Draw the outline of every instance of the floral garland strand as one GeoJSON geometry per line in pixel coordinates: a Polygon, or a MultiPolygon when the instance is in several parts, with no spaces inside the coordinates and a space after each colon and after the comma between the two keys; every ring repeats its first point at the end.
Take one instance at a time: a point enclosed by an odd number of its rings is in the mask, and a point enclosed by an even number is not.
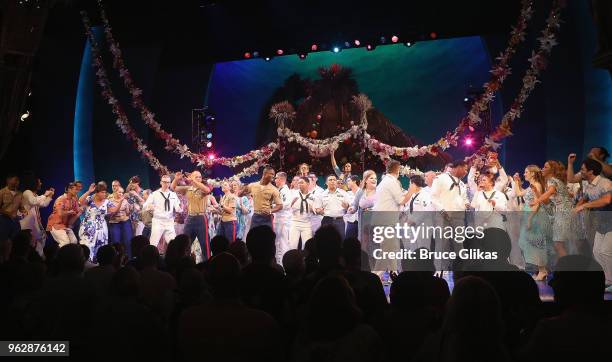
{"type": "Polygon", "coordinates": [[[128,139],[132,141],[135,148],[148,162],[151,167],[157,171],[159,175],[171,174],[169,169],[160,162],[154,155],[143,140],[138,137],[135,131],[130,125],[126,115],[118,101],[114,96],[105,70],[100,56],[100,52],[95,38],[91,30],[90,22],[86,12],[82,11],[81,13],[85,27],[86,34],[91,44],[91,50],[93,57],[93,65],[96,70],[97,82],[102,89],[102,94],[109,105],[111,105],[113,114],[115,114],[117,118],[115,122],[120,130],[128,139]]]}
{"type": "Polygon", "coordinates": [[[136,87],[135,83],[128,69],[123,60],[121,50],[119,44],[113,37],[112,30],[101,0],[98,0],[100,11],[102,21],[103,21],[106,40],[109,45],[109,50],[113,57],[113,67],[118,70],[119,75],[132,98],[132,104],[136,109],[140,111],[141,117],[146,125],[154,131],[157,136],[165,142],[165,149],[180,155],[181,159],[186,157],[199,166],[210,167],[216,164],[220,164],[229,167],[235,167],[243,163],[264,157],[275,150],[278,146],[276,143],[271,143],[256,150],[251,151],[244,155],[240,155],[231,157],[224,157],[210,158],[204,154],[192,152],[187,145],[182,143],[171,134],[162,129],[161,124],[155,120],[155,115],[146,105],[142,98],[142,90],[136,87]]]}
{"type": "Polygon", "coordinates": [[[316,157],[323,157],[327,156],[338,148],[340,144],[351,138],[359,138],[363,133],[367,127],[367,111],[372,108],[372,103],[365,94],[360,94],[352,97],[352,103],[356,105],[360,111],[360,124],[352,126],[344,132],[330,138],[319,140],[306,137],[285,127],[285,122],[295,118],[295,111],[293,107],[289,102],[285,101],[274,104],[271,108],[269,116],[277,122],[278,126],[277,132],[279,137],[287,139],[288,142],[295,142],[307,149],[309,154],[316,157]]]}
{"type": "Polygon", "coordinates": [[[480,113],[486,110],[495,97],[495,92],[499,90],[508,75],[512,73],[508,63],[511,58],[516,52],[518,45],[525,40],[527,25],[533,15],[532,0],[522,0],[522,6],[516,25],[512,27],[510,38],[508,45],[504,51],[496,58],[497,62],[490,71],[491,75],[491,79],[483,85],[484,90],[482,94],[476,99],[467,115],[461,120],[456,128],[434,143],[426,146],[398,147],[388,145],[378,140],[373,138],[368,134],[365,136],[368,141],[367,146],[371,151],[377,154],[383,153],[385,154],[399,156],[403,158],[421,157],[429,153],[435,156],[440,152],[458,144],[459,137],[466,129],[481,122],[480,113]]]}
{"type": "Polygon", "coordinates": [[[538,77],[542,71],[546,69],[548,64],[548,60],[547,56],[551,54],[553,47],[558,44],[556,35],[560,29],[561,23],[560,16],[562,10],[566,4],[564,0],[555,0],[550,13],[546,21],[547,25],[543,31],[541,36],[537,39],[540,45],[538,50],[532,52],[531,58],[529,58],[530,67],[525,74],[522,87],[507,113],[503,117],[500,123],[489,135],[485,137],[485,142],[474,154],[466,158],[470,161],[481,157],[489,151],[498,149],[501,145],[500,141],[507,137],[512,135],[511,128],[514,121],[519,118],[522,112],[525,102],[539,81],[538,77]]]}

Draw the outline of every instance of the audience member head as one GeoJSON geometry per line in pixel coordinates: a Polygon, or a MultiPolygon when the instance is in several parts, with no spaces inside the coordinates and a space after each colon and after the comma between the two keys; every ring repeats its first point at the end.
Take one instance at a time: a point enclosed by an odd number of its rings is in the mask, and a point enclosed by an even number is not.
{"type": "Polygon", "coordinates": [[[294,277],[298,277],[302,276],[305,272],[305,262],[303,253],[299,250],[293,249],[286,252],[283,256],[282,260],[283,268],[288,276],[294,277]]]}
{"type": "Polygon", "coordinates": [[[43,253],[46,261],[48,262],[50,261],[54,261],[60,248],[58,243],[53,240],[51,242],[47,242],[43,249],[43,253]]]}
{"type": "Polygon", "coordinates": [[[240,294],[239,289],[239,284],[241,273],[240,265],[237,259],[232,255],[226,252],[212,257],[209,263],[208,270],[208,280],[212,289],[213,294],[216,299],[234,298],[238,298],[240,294]]]}
{"type": "Polygon", "coordinates": [[[24,261],[28,259],[29,256],[33,249],[31,245],[31,234],[29,230],[22,230],[18,232],[11,238],[12,242],[11,255],[10,259],[15,260],[20,260],[24,261]]]}
{"type": "Polygon", "coordinates": [[[493,252],[497,253],[497,260],[503,262],[507,262],[512,248],[511,240],[509,234],[505,230],[498,228],[484,228],[484,235],[479,244],[480,249],[485,252],[493,252]]]}
{"type": "MultiPolygon", "coordinates": [[[[350,269],[360,269],[361,267],[364,255],[364,251],[361,249],[361,244],[359,240],[355,238],[346,238],[342,243],[342,257],[344,261],[345,266],[350,269]]],[[[367,253],[366,256],[367,259],[367,253]]]]}
{"type": "Polygon", "coordinates": [[[81,273],[83,272],[85,260],[82,249],[79,244],[68,244],[61,247],[58,252],[56,260],[57,260],[58,273],[81,273]]]}
{"type": "Polygon", "coordinates": [[[414,272],[404,271],[395,277],[391,286],[389,296],[391,306],[396,310],[411,311],[417,311],[425,306],[425,285],[423,279],[416,276],[414,272]]]}
{"type": "Polygon", "coordinates": [[[580,255],[567,255],[558,260],[553,277],[549,283],[553,289],[555,302],[563,308],[576,305],[588,305],[601,303],[604,297],[605,281],[605,277],[602,268],[594,259],[580,255]]]}
{"type": "Polygon", "coordinates": [[[344,336],[352,330],[360,321],[362,314],[355,301],[354,293],[346,279],[338,275],[330,275],[320,280],[313,289],[308,305],[307,329],[309,338],[314,341],[331,341],[336,340],[344,336]]]}
{"type": "Polygon", "coordinates": [[[90,259],[91,253],[91,251],[87,245],[83,244],[78,244],[81,246],[83,253],[84,257],[86,261],[90,259]]]}
{"type": "Polygon", "coordinates": [[[149,238],[143,235],[139,235],[134,237],[131,239],[131,255],[135,257],[140,255],[142,250],[145,246],[149,245],[149,238]]]}
{"type": "Polygon", "coordinates": [[[1,239],[0,237],[0,264],[4,263],[8,261],[12,252],[12,240],[6,237],[2,237],[1,239]]]}
{"type": "Polygon", "coordinates": [[[274,261],[276,252],[276,247],[275,243],[276,235],[272,229],[268,226],[262,225],[251,229],[247,235],[246,244],[252,259],[253,263],[270,264],[274,261]]]}
{"type": "Polygon", "coordinates": [[[157,268],[159,264],[160,255],[157,247],[153,245],[147,245],[141,250],[140,259],[140,265],[144,268],[157,268]]]}
{"type": "Polygon", "coordinates": [[[250,261],[250,256],[245,242],[241,240],[237,240],[230,244],[228,251],[231,254],[237,259],[242,267],[248,265],[250,261]]]}
{"type": "Polygon", "coordinates": [[[96,259],[97,263],[101,266],[109,266],[113,265],[117,255],[116,249],[111,245],[107,244],[100,247],[97,252],[96,259]]]}
{"type": "Polygon", "coordinates": [[[188,235],[181,234],[175,237],[168,245],[165,256],[166,265],[169,271],[176,272],[182,258],[189,257],[191,256],[191,241],[188,235]]]}
{"type": "Polygon", "coordinates": [[[229,241],[225,236],[221,235],[216,235],[211,239],[210,244],[211,253],[213,256],[228,251],[229,247],[229,241]]]}
{"type": "Polygon", "coordinates": [[[467,276],[458,280],[454,287],[452,295],[448,302],[446,315],[443,324],[443,334],[457,337],[464,341],[471,340],[475,343],[500,342],[503,332],[503,325],[501,313],[501,308],[499,299],[494,289],[489,283],[482,279],[474,276],[467,276]]]}
{"type": "Polygon", "coordinates": [[[140,275],[136,269],[130,266],[124,266],[117,271],[113,276],[111,280],[110,291],[111,295],[124,298],[137,298],[140,293],[140,275]]]}
{"type": "Polygon", "coordinates": [[[402,270],[409,272],[424,272],[429,275],[433,275],[436,270],[434,264],[433,259],[426,257],[421,259],[421,250],[428,250],[427,248],[422,247],[415,249],[415,259],[408,260],[406,263],[402,263],[402,270]]]}
{"type": "Polygon", "coordinates": [[[314,238],[316,245],[317,254],[320,262],[320,267],[325,268],[332,268],[340,265],[340,258],[342,251],[342,241],[341,236],[333,225],[323,225],[315,233],[314,238]]]}

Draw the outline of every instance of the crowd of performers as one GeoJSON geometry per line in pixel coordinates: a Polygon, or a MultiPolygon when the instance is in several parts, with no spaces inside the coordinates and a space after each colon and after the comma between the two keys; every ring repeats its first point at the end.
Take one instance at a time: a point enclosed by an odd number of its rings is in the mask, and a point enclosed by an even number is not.
{"type": "MultiPolygon", "coordinates": [[[[105,182],[92,183],[83,193],[84,185],[79,181],[69,183],[53,203],[53,210],[44,227],[38,209],[50,205],[56,193],[52,187],[40,195],[41,181],[35,178],[26,182],[21,193],[19,178],[13,175],[8,177],[6,187],[0,190],[1,230],[8,236],[17,229],[31,229],[33,245],[40,254],[49,234],[60,246],[78,242],[89,247],[93,259],[100,247],[108,243],[123,243],[129,258],[131,251],[130,240],[137,235],[145,235],[163,254],[166,244],[178,234],[188,234],[193,240],[193,251],[199,261],[210,257],[209,240],[216,235],[223,235],[231,242],[245,238],[249,228],[268,224],[277,234],[277,260],[280,264],[285,251],[301,247],[321,225],[331,224],[345,237],[363,238],[357,225],[364,211],[396,211],[408,218],[427,214],[420,211],[432,211],[442,216],[443,224],[458,225],[466,223],[465,211],[486,212],[490,227],[498,227],[507,231],[513,243],[510,261],[522,270],[529,264],[537,267],[536,280],[544,280],[556,259],[569,253],[592,254],[605,270],[607,286],[612,285],[612,219],[605,211],[611,210],[612,192],[612,167],[607,163],[608,151],[603,147],[595,147],[575,171],[575,154],[570,154],[566,163],[549,159],[543,166],[528,165],[521,174],[508,175],[493,152],[486,159],[470,165],[461,160],[448,164],[443,172],[432,172],[410,176],[408,190],[403,189],[399,180],[401,164],[396,161],[390,161],[380,180],[374,171],[366,170],[361,177],[353,174],[351,164],[347,162],[340,170],[332,153],[331,160],[335,173],[325,177],[326,189],[322,188],[307,164],[300,164],[298,174],[289,179],[286,173],[265,166],[260,181],[244,185],[238,180],[223,181],[220,185],[221,197],[215,197],[213,182],[203,180],[200,171],[162,176],[158,190],[142,189],[138,176],[131,177],[125,189],[119,180],[113,180],[109,191],[105,182]],[[520,217],[506,217],[515,211],[520,217]]],[[[413,246],[439,250],[453,245],[430,239],[416,242],[413,246]]]]}

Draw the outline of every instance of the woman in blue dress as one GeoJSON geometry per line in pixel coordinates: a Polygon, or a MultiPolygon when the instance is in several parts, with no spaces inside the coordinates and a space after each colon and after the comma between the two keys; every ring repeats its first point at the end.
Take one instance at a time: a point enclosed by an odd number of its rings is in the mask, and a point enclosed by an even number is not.
{"type": "Polygon", "coordinates": [[[524,199],[522,211],[520,236],[519,237],[519,245],[522,251],[526,263],[534,265],[538,267],[538,272],[534,277],[537,281],[545,280],[548,273],[547,268],[550,245],[552,235],[550,213],[551,215],[551,204],[542,203],[532,206],[534,200],[541,196],[545,190],[545,180],[539,167],[535,165],[528,165],[524,172],[524,178],[531,185],[526,189],[522,189],[520,179],[517,175],[513,184],[515,194],[524,199]]]}
{"type": "Polygon", "coordinates": [[[233,180],[231,184],[233,192],[237,195],[237,205],[236,209],[237,217],[237,230],[236,239],[245,240],[246,236],[247,229],[246,229],[248,217],[252,211],[252,207],[249,201],[249,197],[245,195],[248,193],[243,184],[242,186],[239,181],[233,180]]]}
{"type": "Polygon", "coordinates": [[[107,185],[102,181],[97,184],[91,184],[87,192],[80,197],[79,202],[81,206],[86,208],[83,221],[80,226],[79,233],[80,243],[86,245],[90,250],[90,260],[95,261],[95,257],[98,249],[102,246],[108,244],[108,232],[107,223],[105,219],[106,215],[111,215],[117,212],[123,200],[123,197],[119,202],[107,199],[107,185]]]}
{"type": "Polygon", "coordinates": [[[558,161],[548,160],[542,169],[542,173],[547,183],[546,191],[532,202],[531,207],[549,201],[553,204],[553,230],[552,237],[554,249],[558,258],[562,257],[568,254],[568,250],[570,246],[570,242],[578,242],[581,238],[581,228],[579,220],[576,214],[572,212],[573,206],[573,199],[568,190],[565,182],[566,178],[566,174],[564,165],[558,161]]]}

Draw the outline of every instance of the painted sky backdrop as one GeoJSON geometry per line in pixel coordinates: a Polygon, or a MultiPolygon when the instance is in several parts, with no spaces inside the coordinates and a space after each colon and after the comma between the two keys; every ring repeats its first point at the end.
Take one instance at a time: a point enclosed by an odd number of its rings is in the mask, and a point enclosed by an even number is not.
{"type": "Polygon", "coordinates": [[[260,58],[219,63],[215,65],[210,81],[206,103],[217,115],[216,136],[218,140],[217,149],[219,153],[239,154],[259,146],[255,144],[255,131],[264,107],[277,88],[281,87],[286,79],[296,72],[303,78],[319,79],[318,67],[328,67],[335,63],[352,69],[360,91],[372,99],[373,105],[407,133],[426,143],[434,142],[448,130],[454,128],[460,118],[466,114],[463,100],[470,85],[479,87],[488,80],[491,64],[489,54],[482,39],[477,36],[419,42],[410,47],[399,44],[380,46],[369,52],[365,48],[345,49],[338,53],[323,51],[309,54],[305,60],[300,60],[296,54],[278,56],[267,62],[260,58]],[[237,126],[240,130],[240,136],[236,137],[237,126]]]}

